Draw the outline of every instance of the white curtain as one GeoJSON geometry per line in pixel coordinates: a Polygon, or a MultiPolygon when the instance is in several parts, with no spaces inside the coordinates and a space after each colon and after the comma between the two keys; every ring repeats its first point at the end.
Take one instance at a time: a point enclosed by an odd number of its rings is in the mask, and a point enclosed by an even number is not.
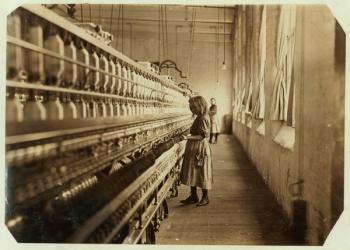
{"type": "Polygon", "coordinates": [[[252,81],[249,82],[248,95],[246,103],[245,112],[246,113],[251,115],[252,113],[251,101],[252,97],[252,90],[253,88],[252,81]]]}
{"type": "Polygon", "coordinates": [[[240,101],[239,110],[239,115],[241,119],[239,120],[243,123],[245,123],[245,107],[246,103],[245,105],[244,100],[246,93],[245,95],[246,91],[246,89],[244,86],[243,89],[241,93],[240,101]]]}
{"type": "Polygon", "coordinates": [[[296,14],[296,6],[282,6],[281,9],[278,31],[276,59],[277,64],[274,73],[275,78],[273,94],[273,98],[271,114],[271,119],[276,120],[287,121],[288,111],[288,100],[290,95],[291,87],[290,89],[291,83],[294,56],[295,38],[296,14]]]}
{"type": "Polygon", "coordinates": [[[259,57],[260,61],[259,66],[258,84],[259,84],[257,100],[256,104],[253,110],[253,117],[260,119],[264,119],[265,109],[265,100],[264,83],[266,59],[266,6],[263,7],[261,22],[261,25],[259,37],[259,57]]]}
{"type": "Polygon", "coordinates": [[[235,70],[234,80],[234,84],[235,92],[234,90],[235,97],[234,95],[233,112],[233,118],[236,120],[238,120],[238,116],[240,100],[240,91],[238,87],[238,75],[237,77],[238,72],[239,71],[235,70]]]}

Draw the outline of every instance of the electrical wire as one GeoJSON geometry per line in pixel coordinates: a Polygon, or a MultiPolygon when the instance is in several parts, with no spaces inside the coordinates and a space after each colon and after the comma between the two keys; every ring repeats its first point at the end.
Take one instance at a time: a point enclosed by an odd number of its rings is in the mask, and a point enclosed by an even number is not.
{"type": "Polygon", "coordinates": [[[110,34],[112,32],[112,28],[113,16],[113,9],[114,5],[112,3],[111,10],[110,22],[109,29],[110,34]]]}
{"type": "Polygon", "coordinates": [[[164,14],[165,30],[166,46],[166,59],[169,59],[169,56],[168,52],[169,54],[168,38],[167,22],[167,12],[166,5],[164,5],[164,14]]]}
{"type": "Polygon", "coordinates": [[[122,4],[121,13],[122,17],[121,18],[121,27],[122,31],[121,35],[122,39],[121,41],[122,45],[122,53],[124,53],[124,7],[122,4]]]}
{"type": "Polygon", "coordinates": [[[178,62],[178,26],[176,26],[175,29],[175,60],[177,64],[178,62]]]}
{"type": "MultiPolygon", "coordinates": [[[[217,34],[215,34],[215,40],[214,55],[214,62],[215,78],[216,82],[218,82],[218,72],[217,67],[218,65],[217,66],[218,62],[217,64],[218,58],[218,47],[217,45],[218,41],[217,37],[218,38],[217,34]]],[[[218,32],[218,27],[216,27],[216,32],[218,32]]]]}
{"type": "Polygon", "coordinates": [[[130,27],[130,31],[129,35],[130,37],[129,39],[130,43],[129,47],[130,45],[130,58],[134,57],[133,56],[132,52],[133,52],[132,44],[133,38],[133,24],[131,23],[129,23],[130,27]]]}
{"type": "Polygon", "coordinates": [[[163,60],[164,54],[164,50],[163,35],[163,18],[162,5],[160,5],[160,24],[161,36],[160,40],[161,38],[161,60],[163,60]]]}
{"type": "Polygon", "coordinates": [[[99,9],[99,23],[101,26],[101,5],[100,4],[98,5],[99,9]]]}
{"type": "Polygon", "coordinates": [[[187,74],[189,79],[191,79],[192,59],[193,55],[193,51],[194,37],[195,33],[196,17],[196,10],[197,9],[193,8],[192,13],[191,27],[190,36],[190,50],[188,64],[188,74],[187,74]]]}
{"type": "Polygon", "coordinates": [[[84,22],[83,15],[83,6],[84,5],[80,4],[81,10],[81,22],[83,23],[84,22]]]}
{"type": "Polygon", "coordinates": [[[224,39],[224,52],[223,50],[224,54],[223,52],[224,58],[223,62],[225,65],[225,46],[226,48],[225,43],[225,25],[226,19],[225,6],[224,8],[224,20],[223,24],[224,28],[224,35],[223,33],[224,39]]]}
{"type": "Polygon", "coordinates": [[[89,4],[89,12],[90,24],[92,21],[92,17],[91,8],[91,4],[89,4]]]}
{"type": "Polygon", "coordinates": [[[159,5],[158,14],[158,56],[159,66],[161,62],[161,5],[159,5]]]}
{"type": "Polygon", "coordinates": [[[165,32],[164,17],[164,7],[162,4],[161,9],[161,20],[162,26],[161,24],[162,30],[162,41],[163,55],[163,59],[166,59],[165,41],[165,32]]]}
{"type": "Polygon", "coordinates": [[[216,75],[216,83],[220,82],[219,81],[219,68],[218,70],[219,62],[219,44],[220,40],[219,33],[219,28],[220,14],[220,10],[219,8],[217,9],[218,11],[217,15],[218,13],[217,28],[217,32],[216,51],[215,65],[216,75]]]}
{"type": "Polygon", "coordinates": [[[120,22],[121,10],[121,5],[118,5],[118,11],[117,26],[116,36],[117,35],[115,42],[116,45],[115,46],[116,49],[118,49],[119,41],[119,35],[120,25],[119,27],[120,22]]]}

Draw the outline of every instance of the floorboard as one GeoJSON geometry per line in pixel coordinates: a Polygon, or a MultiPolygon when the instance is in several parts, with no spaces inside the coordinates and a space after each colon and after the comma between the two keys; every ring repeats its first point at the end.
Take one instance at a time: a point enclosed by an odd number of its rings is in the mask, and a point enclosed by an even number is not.
{"type": "Polygon", "coordinates": [[[169,212],[169,217],[162,222],[160,230],[157,234],[157,244],[177,244],[210,245],[214,244],[227,245],[289,245],[293,244],[293,240],[288,230],[288,227],[283,218],[281,209],[259,175],[256,169],[252,166],[238,142],[232,135],[220,135],[218,144],[212,145],[212,149],[214,166],[214,182],[213,189],[209,191],[210,205],[203,207],[197,207],[194,205],[182,205],[179,201],[187,197],[189,193],[189,188],[183,185],[179,186],[179,196],[175,198],[168,198],[169,212]]]}

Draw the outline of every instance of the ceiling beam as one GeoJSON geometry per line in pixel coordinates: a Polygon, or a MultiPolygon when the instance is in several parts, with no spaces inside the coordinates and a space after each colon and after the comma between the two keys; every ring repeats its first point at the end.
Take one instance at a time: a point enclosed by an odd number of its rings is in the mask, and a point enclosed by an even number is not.
{"type": "MultiPolygon", "coordinates": [[[[124,22],[131,22],[135,21],[136,22],[157,22],[157,23],[161,20],[157,19],[147,19],[129,18],[124,18],[124,22]]],[[[218,21],[220,22],[213,20],[207,20],[201,19],[203,20],[195,20],[195,23],[211,23],[218,24],[216,23],[223,24],[231,24],[234,22],[230,21],[218,21]]],[[[174,20],[165,20],[168,22],[177,23],[181,23],[185,22],[188,23],[192,23],[192,21],[190,20],[178,20],[172,19],[174,20]]],[[[119,19],[114,18],[111,20],[116,21],[119,19]]],[[[96,18],[95,16],[94,19],[96,18]]],[[[104,17],[103,19],[105,19],[104,17]]],[[[109,17],[108,19],[110,19],[109,17]]]]}
{"type": "MultiPolygon", "coordinates": [[[[230,19],[224,21],[222,20],[208,19],[197,19],[196,18],[195,23],[208,23],[231,24],[234,22],[230,19]]],[[[157,22],[157,23],[161,20],[156,18],[151,19],[141,18],[123,18],[124,22],[133,22],[131,21],[140,22],[157,22]]],[[[191,20],[181,19],[168,19],[165,21],[172,23],[189,23],[193,22],[191,20]]],[[[110,17],[110,13],[108,13],[109,15],[105,15],[101,16],[101,19],[106,19],[110,20],[111,18],[110,17]]],[[[89,20],[89,15],[88,13],[84,13],[83,18],[84,16],[84,20],[89,20]]],[[[80,19],[81,13],[77,12],[75,16],[76,16],[77,19],[80,19]]],[[[92,19],[98,19],[98,16],[95,15],[95,13],[92,13],[92,19]]],[[[118,18],[114,16],[111,21],[114,22],[118,21],[118,18]]],[[[116,15],[118,14],[117,12],[116,15]]]]}

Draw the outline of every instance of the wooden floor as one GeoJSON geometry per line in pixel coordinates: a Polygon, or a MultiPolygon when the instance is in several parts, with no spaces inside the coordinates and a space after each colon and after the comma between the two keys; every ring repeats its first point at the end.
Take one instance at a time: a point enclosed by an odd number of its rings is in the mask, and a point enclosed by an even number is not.
{"type": "Polygon", "coordinates": [[[160,230],[156,235],[157,239],[157,244],[198,244],[209,245],[213,244],[230,245],[293,245],[293,240],[287,230],[287,226],[282,218],[282,212],[272,195],[255,169],[249,162],[242,149],[235,138],[230,135],[220,135],[218,144],[212,146],[212,150],[214,166],[214,182],[213,189],[209,191],[210,205],[203,207],[197,207],[194,205],[182,205],[179,201],[187,197],[190,189],[182,184],[179,189],[179,197],[168,199],[169,211],[170,209],[169,217],[162,222],[160,230]]]}

